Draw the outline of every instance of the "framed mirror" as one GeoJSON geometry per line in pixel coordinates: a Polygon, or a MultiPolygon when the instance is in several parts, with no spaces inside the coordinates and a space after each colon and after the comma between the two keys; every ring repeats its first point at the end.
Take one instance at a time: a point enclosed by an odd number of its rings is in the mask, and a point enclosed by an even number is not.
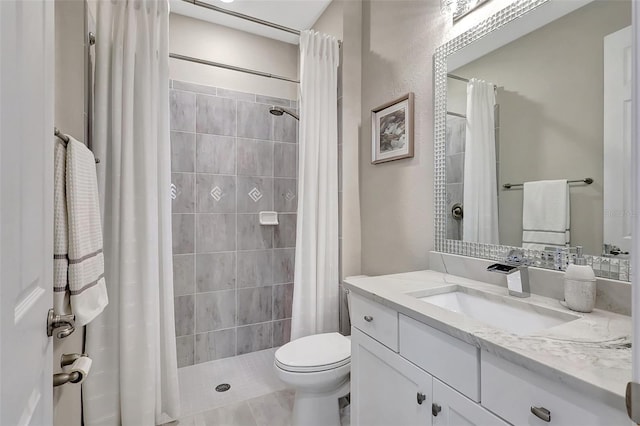
{"type": "Polygon", "coordinates": [[[631,0],[519,0],[439,48],[434,55],[434,133],[436,228],[436,251],[502,261],[511,248],[520,247],[535,266],[552,269],[564,269],[574,256],[576,246],[583,246],[588,262],[599,276],[629,281],[629,252],[631,248],[631,0]]]}

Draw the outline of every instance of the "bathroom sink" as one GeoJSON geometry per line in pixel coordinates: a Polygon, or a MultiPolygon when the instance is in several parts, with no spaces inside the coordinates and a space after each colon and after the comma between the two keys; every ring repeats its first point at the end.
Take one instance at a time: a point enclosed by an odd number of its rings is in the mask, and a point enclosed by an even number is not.
{"type": "Polygon", "coordinates": [[[466,316],[496,328],[502,329],[520,335],[524,335],[551,328],[580,318],[579,316],[558,310],[551,309],[535,305],[522,300],[517,300],[512,297],[498,295],[458,286],[456,290],[450,292],[420,297],[417,299],[466,316]]]}

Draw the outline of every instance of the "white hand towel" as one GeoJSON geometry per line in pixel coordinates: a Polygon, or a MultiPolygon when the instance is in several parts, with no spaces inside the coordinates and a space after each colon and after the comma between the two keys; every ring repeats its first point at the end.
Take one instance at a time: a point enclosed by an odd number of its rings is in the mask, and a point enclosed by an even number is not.
{"type": "Polygon", "coordinates": [[[104,273],[103,245],[96,171],[95,159],[92,153],[85,145],[71,137],[67,145],[66,174],[66,186],[68,221],[69,263],[69,270],[68,274],[71,309],[76,318],[76,324],[83,325],[87,324],[103,311],[108,302],[104,273]]]}
{"type": "Polygon", "coordinates": [[[570,199],[569,188],[566,180],[547,180],[543,181],[528,182],[524,183],[523,206],[523,248],[541,250],[548,246],[557,247],[564,247],[570,244],[570,199]]]}
{"type": "Polygon", "coordinates": [[[68,225],[66,187],[66,148],[63,142],[59,138],[55,137],[54,160],[54,284],[53,295],[54,301],[53,306],[55,314],[62,315],[71,313],[68,282],[68,225]]]}

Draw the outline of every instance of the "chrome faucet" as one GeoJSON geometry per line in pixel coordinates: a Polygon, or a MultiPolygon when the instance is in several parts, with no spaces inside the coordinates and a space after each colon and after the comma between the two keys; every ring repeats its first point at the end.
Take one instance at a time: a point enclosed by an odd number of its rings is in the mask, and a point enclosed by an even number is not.
{"type": "Polygon", "coordinates": [[[528,267],[529,261],[524,256],[524,252],[519,249],[512,249],[509,253],[504,263],[498,263],[490,265],[487,269],[489,271],[499,273],[506,275],[509,295],[516,297],[525,298],[530,296],[529,271],[528,267]]]}

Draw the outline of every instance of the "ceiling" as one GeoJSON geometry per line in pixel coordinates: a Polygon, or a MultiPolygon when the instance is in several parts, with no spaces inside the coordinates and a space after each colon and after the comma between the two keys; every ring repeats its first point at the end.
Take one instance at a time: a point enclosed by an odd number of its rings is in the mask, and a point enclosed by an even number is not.
{"type": "MultiPolygon", "coordinates": [[[[310,29],[332,0],[236,0],[231,3],[226,3],[219,0],[201,0],[203,1],[230,10],[299,30],[310,29]]],[[[270,38],[293,44],[298,44],[298,36],[282,31],[197,6],[184,0],[170,0],[171,12],[237,29],[270,38]]]]}

